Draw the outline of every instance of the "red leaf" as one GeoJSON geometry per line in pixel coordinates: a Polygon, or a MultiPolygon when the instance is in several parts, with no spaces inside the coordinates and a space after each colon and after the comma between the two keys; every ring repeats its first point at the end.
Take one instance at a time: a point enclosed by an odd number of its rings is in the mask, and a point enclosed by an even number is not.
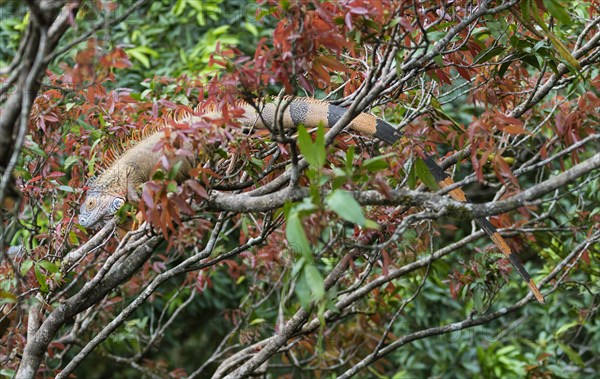
{"type": "Polygon", "coordinates": [[[363,15],[368,13],[368,10],[366,8],[360,7],[353,7],[355,8],[351,8],[350,11],[351,13],[363,15]]]}
{"type": "Polygon", "coordinates": [[[344,18],[347,27],[351,30],[353,29],[352,21],[352,17],[350,12],[347,12],[344,18]]]}
{"type": "Polygon", "coordinates": [[[336,59],[332,57],[322,56],[320,56],[315,58],[315,62],[318,62],[322,64],[322,65],[332,69],[336,71],[347,72],[349,71],[349,68],[345,65],[336,59]]]}
{"type": "Polygon", "coordinates": [[[443,70],[439,69],[438,69],[434,71],[437,75],[440,81],[449,85],[452,85],[452,82],[450,78],[443,70]]]}
{"type": "Polygon", "coordinates": [[[208,198],[208,194],[205,188],[197,182],[194,180],[187,180],[186,183],[198,196],[205,199],[208,198]]]}
{"type": "Polygon", "coordinates": [[[509,166],[503,158],[500,153],[499,153],[495,155],[494,160],[495,165],[501,175],[499,178],[502,182],[504,182],[503,178],[508,178],[511,182],[517,186],[518,186],[518,180],[517,180],[509,166]]]}
{"type": "Polygon", "coordinates": [[[190,206],[187,202],[180,197],[175,195],[172,199],[174,203],[176,203],[178,207],[182,210],[182,212],[187,214],[189,215],[193,215],[194,213],[193,209],[190,206]]]}
{"type": "Polygon", "coordinates": [[[391,263],[391,259],[390,259],[389,255],[386,250],[383,250],[382,253],[383,261],[382,268],[382,272],[385,278],[386,277],[387,277],[389,273],[389,267],[391,263]]]}
{"type": "Polygon", "coordinates": [[[515,135],[530,134],[527,130],[522,127],[518,125],[507,125],[505,126],[499,126],[499,129],[507,133],[515,135]]]}
{"type": "Polygon", "coordinates": [[[55,115],[51,114],[47,114],[42,117],[47,121],[53,122],[57,122],[60,120],[55,115]]]}
{"type": "Polygon", "coordinates": [[[524,125],[524,122],[518,119],[511,117],[505,115],[499,112],[496,112],[494,115],[496,118],[508,124],[517,125],[521,126],[524,125]]]}
{"type": "Polygon", "coordinates": [[[83,65],[90,64],[92,63],[95,52],[92,48],[78,52],[76,55],[75,60],[78,64],[83,65]]]}
{"type": "Polygon", "coordinates": [[[152,267],[152,268],[155,272],[160,273],[166,270],[166,266],[164,262],[160,261],[153,262],[152,267]]]}
{"type": "Polygon", "coordinates": [[[145,204],[149,209],[153,210],[155,207],[155,206],[152,194],[148,191],[145,188],[142,192],[142,198],[145,204]]]}
{"type": "Polygon", "coordinates": [[[545,160],[546,159],[548,158],[547,144],[545,143],[544,143],[541,148],[540,153],[541,158],[545,160]]]}
{"type": "Polygon", "coordinates": [[[471,77],[469,71],[466,69],[462,67],[456,67],[456,69],[461,77],[468,81],[471,81],[471,77]]]}

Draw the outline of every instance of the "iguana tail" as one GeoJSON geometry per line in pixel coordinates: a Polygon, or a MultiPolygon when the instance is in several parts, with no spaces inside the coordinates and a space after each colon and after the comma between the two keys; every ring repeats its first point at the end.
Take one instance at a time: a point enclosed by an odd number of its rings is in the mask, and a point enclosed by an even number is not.
{"type": "MultiPolygon", "coordinates": [[[[308,99],[298,98],[291,101],[289,105],[284,111],[283,117],[284,125],[296,125],[303,124],[309,127],[316,127],[322,120],[327,120],[327,127],[332,127],[342,116],[346,112],[345,108],[333,105],[323,101],[308,99]]],[[[540,304],[544,304],[544,298],[527,271],[494,226],[485,218],[475,218],[476,223],[488,234],[495,245],[505,256],[516,270],[540,304]]],[[[367,113],[360,113],[349,125],[350,129],[360,133],[376,137],[390,145],[394,144],[402,136],[401,132],[385,121],[367,113]]],[[[418,151],[438,184],[442,189],[454,184],[453,179],[437,164],[433,158],[423,151],[418,151]]],[[[275,103],[267,103],[261,111],[262,119],[266,124],[254,118],[254,122],[260,126],[272,127],[276,108],[275,103]]],[[[453,199],[462,202],[469,202],[461,188],[456,188],[448,192],[453,199]]],[[[253,117],[260,118],[255,112],[253,117]]]]}
{"type": "MultiPolygon", "coordinates": [[[[510,248],[502,236],[498,232],[496,228],[485,218],[480,217],[475,219],[476,222],[489,236],[496,246],[506,257],[517,271],[523,280],[528,286],[535,297],[540,304],[544,304],[545,300],[533,280],[516,255],[510,248]]],[[[436,181],[441,188],[445,188],[455,183],[453,179],[437,164],[433,158],[423,151],[421,151],[422,157],[425,163],[436,181]]],[[[456,188],[449,191],[450,196],[455,200],[462,202],[469,202],[461,188],[456,188]]]]}
{"type": "MultiPolygon", "coordinates": [[[[288,106],[283,106],[282,118],[284,127],[287,128],[298,126],[300,124],[310,128],[316,127],[321,123],[326,123],[326,127],[331,128],[345,113],[346,109],[342,107],[336,106],[325,101],[308,98],[295,98],[290,100],[288,106]]],[[[375,137],[390,144],[392,144],[401,137],[402,133],[394,128],[388,123],[368,113],[359,113],[350,123],[349,128],[354,131],[366,135],[375,137]]],[[[241,121],[244,126],[254,126],[260,128],[266,127],[270,129],[274,127],[276,118],[279,117],[276,113],[278,105],[275,101],[259,105],[260,115],[254,108],[247,104],[244,105],[245,115],[241,121]]]]}

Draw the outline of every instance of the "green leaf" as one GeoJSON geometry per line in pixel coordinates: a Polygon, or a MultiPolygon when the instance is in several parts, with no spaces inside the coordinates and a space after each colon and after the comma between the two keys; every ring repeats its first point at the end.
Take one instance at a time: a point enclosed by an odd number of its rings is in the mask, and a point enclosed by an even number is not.
{"type": "Polygon", "coordinates": [[[178,0],[174,7],[172,8],[171,12],[176,16],[180,16],[183,12],[185,10],[187,1],[185,0],[178,0]]]}
{"type": "Polygon", "coordinates": [[[301,272],[304,267],[306,261],[305,261],[303,257],[299,257],[301,258],[297,259],[292,268],[291,276],[294,277],[295,277],[301,272]]]}
{"type": "Polygon", "coordinates": [[[70,156],[66,158],[64,165],[65,170],[66,170],[75,163],[79,161],[81,157],[77,156],[70,156]]]}
{"type": "Polygon", "coordinates": [[[374,221],[369,219],[365,219],[364,227],[370,229],[379,230],[380,228],[379,224],[378,224],[374,221]]]}
{"type": "Polygon", "coordinates": [[[351,194],[346,191],[338,189],[333,191],[331,194],[326,197],[325,201],[328,207],[344,220],[352,222],[359,225],[365,225],[365,218],[361,207],[351,194]]]}
{"type": "Polygon", "coordinates": [[[294,291],[299,300],[300,304],[303,308],[307,308],[311,302],[311,291],[307,283],[306,275],[302,275],[297,280],[294,287],[294,291]]]}
{"type": "Polygon", "coordinates": [[[312,300],[317,301],[323,299],[325,295],[324,282],[322,275],[314,265],[306,265],[304,268],[304,273],[306,281],[311,293],[312,300]]]}
{"type": "Polygon", "coordinates": [[[479,64],[484,63],[488,61],[494,57],[500,54],[505,51],[505,47],[496,46],[492,46],[490,47],[485,49],[480,52],[474,59],[473,65],[474,64],[479,64]]]}
{"type": "Polygon", "coordinates": [[[568,64],[578,73],[581,68],[581,66],[577,60],[571,54],[566,46],[561,42],[559,38],[548,30],[547,36],[553,44],[558,51],[562,58],[566,60],[568,64]]]}
{"type": "Polygon", "coordinates": [[[568,330],[574,327],[576,327],[580,325],[580,323],[576,321],[574,321],[563,325],[554,333],[555,337],[559,337],[563,334],[568,330]]]}
{"type": "Polygon", "coordinates": [[[349,171],[347,172],[351,172],[353,168],[353,163],[355,154],[355,150],[354,146],[350,146],[348,150],[347,149],[345,159],[346,169],[349,171]]]}
{"type": "Polygon", "coordinates": [[[473,298],[473,300],[474,306],[477,311],[477,312],[482,313],[485,311],[485,308],[483,289],[474,289],[473,298]]]}
{"type": "Polygon", "coordinates": [[[147,89],[141,92],[140,97],[142,99],[147,99],[149,100],[153,98],[148,96],[154,92],[152,89],[147,89]]]}
{"type": "Polygon", "coordinates": [[[221,35],[225,33],[229,30],[230,26],[231,25],[222,25],[212,29],[211,30],[210,32],[217,36],[221,35]]]}
{"type": "Polygon", "coordinates": [[[487,29],[493,37],[497,40],[504,38],[506,38],[506,34],[508,27],[506,20],[500,17],[497,19],[492,18],[492,19],[486,20],[487,29]]]}
{"type": "Polygon", "coordinates": [[[531,20],[530,11],[531,9],[530,0],[526,0],[521,2],[521,13],[525,21],[529,21],[531,20]]]}
{"type": "Polygon", "coordinates": [[[71,230],[68,235],[69,244],[70,243],[73,245],[79,245],[79,240],[76,233],[72,230],[71,230]]]}
{"type": "Polygon", "coordinates": [[[429,188],[432,190],[438,190],[439,186],[433,176],[431,172],[423,160],[420,157],[415,163],[415,169],[417,177],[429,188]]]}
{"type": "Polygon", "coordinates": [[[176,182],[174,181],[169,181],[169,183],[167,185],[167,192],[170,193],[177,193],[178,187],[176,182]]]}
{"type": "Polygon", "coordinates": [[[200,13],[202,12],[196,14],[196,19],[198,26],[203,27],[206,25],[206,21],[204,13],[200,13]]]}
{"type": "Polygon", "coordinates": [[[524,54],[524,55],[520,57],[520,60],[525,63],[530,65],[535,68],[539,70],[541,69],[538,59],[535,55],[529,54],[524,54]]]}
{"type": "Polygon", "coordinates": [[[64,185],[61,185],[57,188],[60,190],[65,192],[69,192],[71,193],[75,192],[75,189],[73,187],[64,185]]]}
{"type": "Polygon", "coordinates": [[[254,24],[250,22],[244,22],[243,27],[254,36],[256,37],[259,33],[258,30],[254,24]]]}
{"type": "Polygon", "coordinates": [[[402,240],[406,242],[412,242],[416,240],[417,238],[417,232],[411,229],[407,229],[403,234],[402,236],[402,240]]]}
{"type": "Polygon", "coordinates": [[[526,2],[531,5],[532,9],[532,17],[536,22],[544,31],[549,39],[563,59],[567,61],[568,65],[573,69],[577,71],[581,69],[579,62],[572,56],[568,49],[557,36],[552,33],[540,15],[538,8],[535,1],[530,0],[526,2]]]}
{"type": "Polygon", "coordinates": [[[503,375],[502,374],[502,370],[500,366],[494,366],[493,369],[495,376],[499,378],[505,376],[503,375]]]}
{"type": "Polygon", "coordinates": [[[571,20],[567,11],[566,10],[568,7],[564,4],[560,3],[556,0],[543,0],[544,5],[550,14],[555,18],[561,23],[567,25],[571,25],[571,20]]]}
{"type": "Polygon", "coordinates": [[[167,177],[170,180],[175,180],[175,179],[177,176],[183,163],[183,161],[177,161],[170,170],[167,177]]]}
{"type": "Polygon", "coordinates": [[[152,180],[159,181],[165,180],[166,178],[165,172],[161,169],[157,169],[153,174],[152,176],[152,180]]]}
{"type": "Polygon", "coordinates": [[[367,159],[362,164],[362,168],[363,168],[371,172],[379,171],[387,168],[389,166],[385,160],[387,158],[395,155],[395,152],[386,154],[367,159]]]}
{"type": "Polygon", "coordinates": [[[324,139],[324,130],[321,124],[318,126],[314,143],[305,127],[299,125],[298,132],[298,143],[300,151],[313,169],[318,170],[324,166],[326,157],[324,139]]]}
{"type": "Polygon", "coordinates": [[[31,137],[32,136],[26,136],[27,144],[27,148],[32,152],[41,157],[45,158],[48,156],[47,155],[31,137]]]}
{"type": "Polygon", "coordinates": [[[51,262],[46,260],[41,260],[43,261],[38,262],[39,265],[51,273],[55,274],[55,273],[59,272],[59,267],[55,264],[51,262]]]}
{"type": "Polygon", "coordinates": [[[13,378],[15,374],[15,370],[5,368],[1,368],[3,369],[0,369],[0,376],[2,376],[8,378],[13,378]]]}
{"type": "Polygon", "coordinates": [[[28,259],[29,260],[26,260],[21,264],[20,271],[21,276],[25,276],[29,270],[30,270],[33,265],[34,262],[32,260],[28,259]]]}
{"type": "Polygon", "coordinates": [[[585,365],[580,355],[569,346],[565,344],[559,342],[558,344],[559,346],[563,351],[570,359],[573,363],[580,367],[584,367],[585,365]]]}
{"type": "Polygon", "coordinates": [[[46,282],[46,277],[41,271],[39,268],[41,266],[35,265],[34,270],[37,281],[40,286],[40,290],[44,293],[48,291],[48,286],[46,282]]]}
{"type": "Polygon", "coordinates": [[[250,325],[256,325],[261,324],[267,321],[265,320],[267,319],[261,318],[255,318],[257,319],[253,319],[249,324],[250,325]]]}
{"type": "Polygon", "coordinates": [[[511,345],[510,345],[499,348],[496,352],[496,355],[500,356],[501,355],[512,355],[510,354],[518,350],[515,346],[511,345]]]}
{"type": "Polygon", "coordinates": [[[12,303],[16,302],[17,298],[17,296],[9,292],[4,290],[0,290],[0,299],[4,299],[0,304],[8,303],[12,303]]]}
{"type": "Polygon", "coordinates": [[[413,161],[413,163],[410,167],[410,171],[409,171],[407,180],[407,184],[411,190],[415,190],[417,181],[416,169],[416,165],[413,161]]]}
{"type": "Polygon", "coordinates": [[[152,49],[148,47],[144,46],[137,46],[137,47],[130,49],[125,50],[128,55],[131,56],[140,62],[145,68],[150,69],[150,62],[148,56],[149,55],[153,57],[159,57],[159,53],[152,49]]]}
{"type": "Polygon", "coordinates": [[[95,173],[94,168],[96,160],[96,152],[94,151],[87,165],[87,171],[89,176],[91,176],[95,173]]]}
{"type": "Polygon", "coordinates": [[[286,224],[286,237],[290,246],[293,251],[301,253],[307,261],[312,261],[312,252],[302,224],[299,216],[297,212],[290,212],[287,219],[286,224]]]}
{"type": "Polygon", "coordinates": [[[147,56],[140,52],[132,49],[127,51],[128,55],[130,55],[141,63],[146,69],[150,69],[150,62],[147,56]]]}

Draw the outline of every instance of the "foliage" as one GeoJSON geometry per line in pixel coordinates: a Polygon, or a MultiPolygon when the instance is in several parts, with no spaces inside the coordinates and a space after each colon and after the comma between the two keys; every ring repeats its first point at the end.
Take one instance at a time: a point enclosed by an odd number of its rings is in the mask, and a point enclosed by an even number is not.
{"type": "MultiPolygon", "coordinates": [[[[68,313],[41,348],[38,375],[55,376],[62,370],[83,377],[222,377],[230,371],[245,377],[266,370],[272,377],[451,377],[589,377],[598,369],[600,334],[597,314],[600,202],[597,160],[600,59],[599,2],[593,1],[452,2],[292,1],[179,0],[150,2],[129,11],[130,2],[84,2],[58,47],[68,47],[49,65],[29,114],[28,130],[14,175],[23,199],[14,210],[1,215],[0,310],[0,375],[11,377],[27,359],[33,339],[27,330],[39,313],[41,330],[68,313]],[[141,201],[119,211],[121,230],[98,241],[76,221],[88,177],[99,173],[143,136],[158,130],[166,135],[155,147],[167,156],[195,157],[190,177],[181,179],[180,166],[162,158],[141,192],[141,201]],[[338,105],[367,109],[402,128],[405,137],[391,148],[352,133],[324,127],[253,130],[251,138],[237,121],[242,115],[241,99],[253,104],[280,95],[327,97],[338,105]],[[527,289],[483,233],[470,227],[474,211],[489,217],[547,294],[547,306],[528,304],[527,289]],[[440,189],[417,152],[425,151],[444,160],[458,183],[479,207],[461,207],[427,191],[440,189]],[[181,114],[195,113],[194,123],[177,122],[181,114]],[[68,257],[89,246],[73,266],[68,257]],[[124,368],[120,373],[104,371],[115,362],[124,368]],[[81,353],[90,340],[91,353],[81,353]],[[92,37],[76,41],[89,30],[92,37]]],[[[0,10],[7,20],[0,29],[0,62],[7,65],[19,54],[18,44],[33,16],[11,2],[0,2],[0,10]]],[[[0,76],[9,89],[12,70],[0,76]]],[[[0,98],[5,113],[9,91],[0,98]]]]}

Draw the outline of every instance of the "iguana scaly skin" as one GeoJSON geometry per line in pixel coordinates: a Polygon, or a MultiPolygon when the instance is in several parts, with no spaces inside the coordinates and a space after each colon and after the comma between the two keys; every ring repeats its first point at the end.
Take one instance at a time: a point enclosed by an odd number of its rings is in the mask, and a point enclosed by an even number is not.
{"type": "MultiPolygon", "coordinates": [[[[111,219],[125,202],[139,202],[138,188],[150,179],[151,175],[163,153],[153,149],[163,136],[163,131],[157,131],[139,142],[124,153],[97,178],[91,181],[86,198],[81,207],[79,221],[82,226],[92,228],[101,226],[111,219]]],[[[309,128],[317,127],[321,123],[330,128],[342,117],[347,109],[318,100],[298,98],[292,100],[283,112],[283,127],[291,128],[302,124],[309,128]]],[[[385,121],[367,113],[361,113],[348,125],[352,130],[366,135],[375,137],[390,145],[394,144],[403,134],[385,121]]],[[[503,253],[527,284],[537,300],[543,305],[544,298],[526,270],[493,225],[485,218],[475,218],[476,222],[490,237],[499,250],[503,253]]],[[[273,127],[277,105],[273,103],[262,104],[260,115],[251,105],[242,102],[241,106],[244,110],[244,116],[238,120],[243,127],[254,128],[273,127]]],[[[425,152],[419,149],[419,153],[441,188],[446,188],[454,183],[451,177],[425,152]]],[[[185,158],[173,158],[171,164],[181,160],[179,175],[185,178],[194,163],[185,158]]],[[[459,187],[448,192],[452,198],[461,202],[468,202],[465,194],[459,187]]],[[[200,118],[196,116],[185,116],[177,122],[194,122],[200,118]]],[[[220,113],[208,113],[202,117],[207,119],[220,117],[220,113]]]]}

